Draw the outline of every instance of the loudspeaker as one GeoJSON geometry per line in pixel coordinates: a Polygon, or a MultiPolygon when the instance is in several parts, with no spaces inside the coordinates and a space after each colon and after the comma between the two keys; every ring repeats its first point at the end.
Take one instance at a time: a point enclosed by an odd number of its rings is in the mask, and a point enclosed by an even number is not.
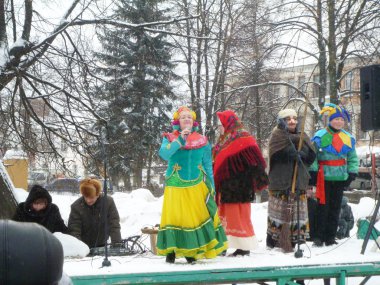
{"type": "Polygon", "coordinates": [[[360,69],[360,91],[361,113],[361,128],[363,131],[378,130],[380,129],[380,65],[378,64],[364,67],[360,69]]]}

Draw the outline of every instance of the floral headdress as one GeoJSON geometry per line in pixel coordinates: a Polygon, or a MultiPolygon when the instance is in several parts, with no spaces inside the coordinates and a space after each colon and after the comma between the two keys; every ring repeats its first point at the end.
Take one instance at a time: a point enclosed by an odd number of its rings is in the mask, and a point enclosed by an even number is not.
{"type": "Polygon", "coordinates": [[[198,131],[199,123],[195,121],[196,119],[196,113],[189,108],[185,106],[182,106],[178,108],[178,110],[173,114],[173,118],[172,125],[174,130],[178,130],[180,129],[180,125],[179,121],[180,113],[184,111],[189,111],[191,114],[194,122],[192,131],[198,131]]]}

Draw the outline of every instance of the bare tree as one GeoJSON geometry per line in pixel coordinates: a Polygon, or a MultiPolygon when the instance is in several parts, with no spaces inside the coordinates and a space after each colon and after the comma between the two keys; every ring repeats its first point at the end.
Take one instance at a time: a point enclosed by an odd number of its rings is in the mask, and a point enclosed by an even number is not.
{"type": "Polygon", "coordinates": [[[370,62],[378,54],[379,42],[372,40],[378,37],[380,29],[380,16],[378,12],[380,8],[380,2],[363,0],[329,0],[325,1],[321,0],[281,0],[273,8],[273,14],[279,20],[274,23],[274,29],[280,33],[287,35],[290,40],[278,43],[278,47],[284,48],[284,55],[290,50],[294,50],[308,57],[314,58],[318,63],[320,79],[319,105],[323,105],[328,89],[331,102],[338,103],[339,81],[342,75],[346,60],[351,57],[360,57],[364,62],[370,62]]]}
{"type": "MultiPolygon", "coordinates": [[[[91,73],[95,66],[91,50],[96,40],[84,34],[98,25],[106,25],[131,29],[143,29],[153,32],[162,32],[166,26],[194,17],[182,18],[177,17],[169,20],[151,23],[132,24],[127,22],[117,21],[108,16],[108,11],[115,1],[81,0],[72,0],[70,4],[58,0],[55,4],[60,8],[59,3],[68,7],[57,22],[51,19],[51,15],[44,15],[44,6],[52,1],[41,1],[39,6],[31,0],[9,1],[0,0],[0,91],[1,105],[0,109],[2,117],[6,119],[5,125],[11,134],[7,140],[23,146],[24,150],[32,157],[37,153],[51,156],[65,167],[66,163],[65,157],[61,155],[58,145],[63,142],[87,159],[91,154],[93,142],[99,139],[99,131],[92,125],[102,125],[105,121],[98,112],[102,107],[101,103],[93,98],[92,92],[99,82],[106,80],[91,73]]],[[[0,148],[4,149],[7,146],[3,145],[0,148]]]]}
{"type": "MultiPolygon", "coordinates": [[[[10,114],[14,130],[26,149],[30,148],[29,143],[33,135],[43,137],[49,144],[52,152],[57,152],[52,137],[57,137],[67,142],[71,146],[80,151],[79,146],[86,147],[85,135],[97,137],[97,133],[88,128],[91,122],[104,120],[95,111],[101,107],[98,102],[94,101],[90,92],[85,92],[91,87],[96,86],[97,82],[103,80],[92,73],[90,68],[93,62],[89,39],[83,37],[83,26],[98,25],[109,25],[131,29],[144,29],[156,32],[155,27],[168,25],[183,20],[179,18],[171,20],[153,23],[132,24],[121,21],[116,21],[107,17],[106,6],[102,11],[98,5],[98,1],[92,0],[79,1],[73,0],[57,25],[53,24],[33,7],[33,2],[29,0],[23,0],[24,17],[23,21],[16,17],[16,11],[13,1],[0,0],[0,52],[1,56],[0,67],[0,88],[2,100],[4,96],[3,90],[8,90],[10,106],[14,108],[10,114]],[[36,124],[41,127],[39,135],[31,130],[24,130],[31,124],[36,124]],[[45,107],[42,114],[37,111],[34,103],[38,100],[45,107]]],[[[33,151],[45,151],[40,148],[33,151]]]]}
{"type": "Polygon", "coordinates": [[[188,21],[177,25],[177,31],[188,36],[179,40],[178,44],[180,53],[179,57],[184,59],[187,70],[187,74],[185,80],[189,91],[192,106],[196,112],[199,120],[206,122],[205,131],[212,140],[215,121],[215,111],[221,108],[220,103],[220,98],[215,95],[225,90],[227,80],[230,61],[231,43],[232,36],[235,31],[235,26],[240,17],[242,5],[238,2],[234,1],[215,0],[211,1],[198,0],[194,1],[186,0],[176,1],[179,12],[186,17],[192,14],[199,14],[199,18],[194,21],[188,21]],[[204,112],[205,118],[201,119],[204,112]]]}

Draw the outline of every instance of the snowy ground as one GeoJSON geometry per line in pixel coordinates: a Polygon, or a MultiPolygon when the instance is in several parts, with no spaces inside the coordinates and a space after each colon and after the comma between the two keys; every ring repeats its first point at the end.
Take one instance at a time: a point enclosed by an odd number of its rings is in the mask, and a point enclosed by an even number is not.
{"type": "MultiPolygon", "coordinates": [[[[265,244],[267,208],[267,203],[253,203],[252,218],[256,234],[259,240],[259,248],[251,252],[250,257],[219,257],[215,259],[197,261],[196,265],[188,265],[184,259],[178,259],[174,265],[165,263],[165,258],[154,255],[150,252],[132,256],[118,257],[108,257],[111,262],[111,267],[101,268],[104,257],[100,256],[92,257],[84,257],[88,251],[87,247],[72,237],[58,233],[55,235],[63,242],[66,259],[63,270],[70,276],[108,274],[115,274],[147,272],[178,271],[229,268],[233,268],[300,265],[313,264],[329,264],[374,261],[380,261],[380,251],[376,250],[376,246],[373,241],[369,241],[365,254],[360,254],[363,241],[356,238],[357,227],[350,231],[351,237],[340,241],[338,245],[329,247],[313,248],[310,243],[300,246],[303,250],[303,258],[296,259],[293,253],[285,254],[278,250],[267,250],[265,244]]],[[[115,193],[113,197],[116,203],[121,218],[122,238],[141,234],[141,228],[152,227],[160,222],[160,216],[163,197],[157,198],[153,197],[147,189],[139,189],[129,193],[115,193]]],[[[66,223],[70,212],[70,205],[80,196],[71,194],[53,194],[53,202],[57,204],[66,223]]],[[[360,217],[371,215],[375,206],[374,200],[370,198],[362,198],[359,204],[350,204],[356,220],[360,217]]],[[[370,285],[380,285],[380,276],[374,276],[365,284],[370,285]]],[[[349,285],[358,284],[363,278],[350,278],[345,282],[349,285]]],[[[321,280],[308,280],[304,284],[317,285],[324,284],[321,280]]],[[[146,247],[150,248],[149,236],[145,235],[141,238],[146,247]]],[[[19,201],[25,200],[27,193],[18,191],[17,195],[19,201]]],[[[380,229],[380,225],[376,224],[376,228],[380,229]]],[[[229,252],[234,250],[229,248],[229,252]]],[[[335,284],[335,279],[331,284],[335,284]]]]}

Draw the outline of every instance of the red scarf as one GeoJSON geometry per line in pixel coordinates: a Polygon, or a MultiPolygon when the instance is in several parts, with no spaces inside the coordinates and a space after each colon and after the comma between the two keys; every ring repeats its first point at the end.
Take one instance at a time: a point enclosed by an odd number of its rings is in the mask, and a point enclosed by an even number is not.
{"type": "MultiPolygon", "coordinates": [[[[190,134],[187,137],[185,146],[184,146],[180,148],[187,149],[196,149],[202,147],[206,145],[208,141],[206,137],[194,131],[190,134]]],[[[180,132],[177,130],[175,130],[171,133],[164,133],[164,136],[171,142],[175,141],[180,136],[180,132]]]]}
{"type": "Polygon", "coordinates": [[[261,165],[265,170],[266,166],[266,163],[258,146],[255,139],[244,129],[242,123],[233,111],[228,110],[223,112],[218,112],[217,114],[224,128],[224,134],[219,139],[213,150],[215,188],[218,189],[223,179],[229,178],[231,174],[230,171],[234,173],[243,171],[245,167],[241,160],[240,156],[244,156],[250,166],[256,166],[261,165]]]}

